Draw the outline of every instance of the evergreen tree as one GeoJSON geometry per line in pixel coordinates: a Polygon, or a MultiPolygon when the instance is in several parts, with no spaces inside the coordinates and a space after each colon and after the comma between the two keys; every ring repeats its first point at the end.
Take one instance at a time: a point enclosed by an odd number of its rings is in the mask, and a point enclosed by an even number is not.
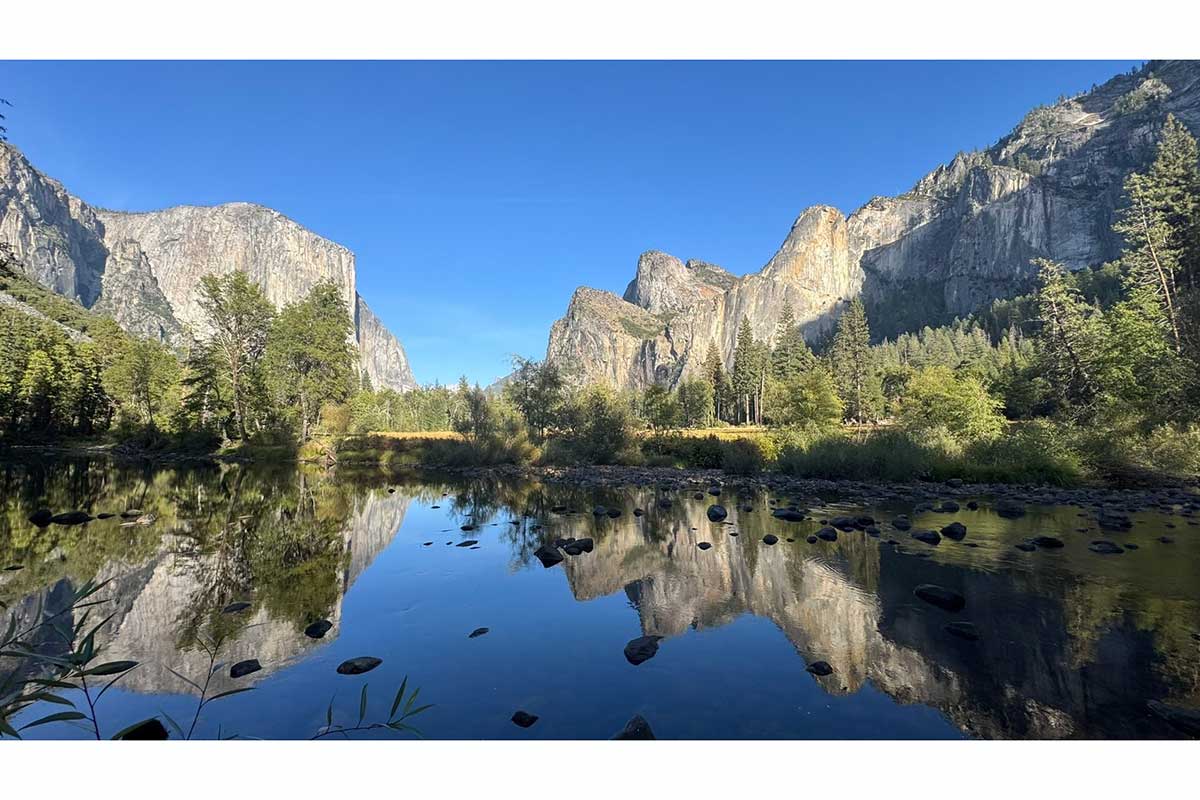
{"type": "Polygon", "coordinates": [[[845,408],[846,419],[862,423],[878,419],[882,400],[882,394],[878,377],[874,372],[873,357],[870,345],[870,331],[865,309],[860,299],[854,298],[839,319],[830,355],[834,377],[845,408]]]}
{"type": "Polygon", "coordinates": [[[715,343],[710,342],[703,365],[703,372],[712,389],[713,405],[713,412],[716,419],[728,421],[732,421],[731,407],[732,403],[732,386],[719,351],[715,343]]]}
{"type": "Polygon", "coordinates": [[[690,428],[704,428],[712,425],[714,417],[714,395],[711,383],[704,379],[689,379],[680,382],[677,392],[677,397],[683,424],[690,428]]]}
{"type": "Polygon", "coordinates": [[[748,316],[744,316],[740,325],[736,344],[732,377],[732,387],[739,409],[741,423],[761,423],[761,413],[762,397],[765,390],[768,364],[768,351],[765,344],[757,342],[753,335],[748,316]]]}
{"type": "Polygon", "coordinates": [[[1042,259],[1035,262],[1039,267],[1039,286],[1037,297],[1041,326],[1039,358],[1042,372],[1055,390],[1061,407],[1087,409],[1096,398],[1098,391],[1097,377],[1102,339],[1101,318],[1068,281],[1063,266],[1051,261],[1042,259]]]}
{"type": "Polygon", "coordinates": [[[816,360],[795,320],[792,308],[789,303],[784,309],[777,326],[774,348],[771,353],[771,377],[783,381],[798,376],[812,367],[816,360]]]}

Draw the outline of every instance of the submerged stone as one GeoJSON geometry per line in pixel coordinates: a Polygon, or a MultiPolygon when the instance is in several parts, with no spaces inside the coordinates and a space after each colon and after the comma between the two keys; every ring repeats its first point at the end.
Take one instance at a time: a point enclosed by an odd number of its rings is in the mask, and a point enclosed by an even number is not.
{"type": "Polygon", "coordinates": [[[651,635],[636,638],[627,643],[624,649],[624,654],[628,662],[636,666],[652,658],[658,652],[658,643],[662,638],[661,636],[651,635]]]}
{"type": "Polygon", "coordinates": [[[838,537],[838,533],[836,529],[827,526],[820,529],[816,534],[817,538],[827,541],[836,541],[838,537]]]}
{"type": "Polygon", "coordinates": [[[1093,552],[1100,554],[1120,554],[1124,553],[1124,549],[1118,545],[1108,540],[1095,540],[1090,544],[1088,549],[1093,552]]]}
{"type": "Polygon", "coordinates": [[[365,673],[374,669],[383,663],[381,658],[366,656],[361,656],[342,662],[336,669],[337,673],[345,675],[356,675],[365,673]]]}
{"type": "Polygon", "coordinates": [[[236,679],[261,670],[262,668],[260,662],[256,659],[249,659],[234,664],[230,669],[230,677],[236,679]]]}
{"type": "Polygon", "coordinates": [[[71,511],[53,515],[51,518],[51,523],[62,525],[76,525],[83,524],[92,520],[92,516],[82,511],[71,511]]]}
{"type": "Polygon", "coordinates": [[[779,542],[778,537],[772,534],[768,534],[764,536],[762,541],[767,545],[773,545],[779,542]]]}
{"type": "Polygon", "coordinates": [[[809,535],[806,539],[807,543],[813,544],[818,542],[818,538],[814,535],[809,535]]]}
{"type": "Polygon", "coordinates": [[[806,667],[806,671],[818,676],[827,676],[833,673],[833,669],[829,663],[824,661],[814,661],[806,667]]]}
{"type": "Polygon", "coordinates": [[[647,721],[639,715],[636,715],[630,719],[622,730],[612,737],[613,740],[654,740],[656,738],[647,721]]]}
{"type": "Polygon", "coordinates": [[[1023,517],[1026,513],[1026,509],[1024,505],[1010,498],[1002,498],[994,504],[994,509],[999,516],[1012,519],[1023,517]]]}
{"type": "Polygon", "coordinates": [[[317,639],[323,638],[333,627],[332,623],[327,620],[320,620],[310,624],[304,629],[304,633],[307,637],[317,639]]]}
{"type": "Polygon", "coordinates": [[[54,516],[53,511],[43,508],[36,511],[28,517],[29,522],[39,527],[47,527],[52,521],[54,516]]]}
{"type": "Polygon", "coordinates": [[[538,721],[539,717],[519,709],[511,716],[511,721],[519,727],[524,728],[529,728],[538,721]]]}
{"type": "Polygon", "coordinates": [[[486,627],[480,627],[472,631],[467,637],[471,639],[477,638],[484,635],[488,633],[490,629],[486,627]]]}
{"type": "Polygon", "coordinates": [[[962,595],[947,588],[932,584],[920,584],[914,590],[914,595],[926,602],[948,611],[960,611],[965,605],[965,600],[962,595]]]}
{"type": "Polygon", "coordinates": [[[947,623],[943,628],[953,636],[970,641],[976,641],[980,638],[974,623],[961,621],[947,623]]]}
{"type": "Polygon", "coordinates": [[[1058,549],[1064,547],[1064,542],[1056,537],[1042,535],[1032,539],[1032,543],[1042,548],[1049,549],[1058,549]]]}
{"type": "Polygon", "coordinates": [[[578,556],[585,552],[589,553],[593,551],[594,543],[592,538],[584,538],[570,541],[564,544],[562,548],[565,553],[572,556],[578,556]]]}
{"type": "Polygon", "coordinates": [[[237,613],[248,609],[252,605],[248,602],[242,601],[237,601],[229,604],[222,609],[222,613],[229,614],[237,613]]]}
{"type": "Polygon", "coordinates": [[[457,544],[457,547],[468,547],[478,544],[477,540],[468,539],[461,542],[457,544]]]}
{"type": "Polygon", "coordinates": [[[698,542],[697,547],[701,550],[707,550],[712,547],[711,543],[707,542],[698,542]]]}
{"type": "Polygon", "coordinates": [[[798,522],[804,520],[804,515],[795,509],[785,508],[772,510],[772,516],[779,519],[790,522],[798,522]]]}
{"type": "Polygon", "coordinates": [[[706,513],[709,520],[713,522],[719,522],[724,520],[727,516],[727,510],[722,506],[718,504],[713,505],[708,507],[706,513]]]}

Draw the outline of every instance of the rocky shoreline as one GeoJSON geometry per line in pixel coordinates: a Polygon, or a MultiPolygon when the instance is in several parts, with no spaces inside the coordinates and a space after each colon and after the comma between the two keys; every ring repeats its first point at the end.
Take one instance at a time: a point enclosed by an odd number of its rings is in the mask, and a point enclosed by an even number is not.
{"type": "Polygon", "coordinates": [[[836,497],[845,503],[869,505],[892,501],[912,502],[926,510],[958,511],[958,499],[969,504],[971,498],[988,498],[999,514],[1019,517],[1027,506],[1068,505],[1094,509],[1115,526],[1126,513],[1145,510],[1172,511],[1178,506],[1184,516],[1200,515],[1200,488],[1194,485],[1139,488],[1085,487],[1066,488],[998,483],[967,483],[963,481],[894,483],[793,477],[778,473],[766,472],[751,476],[730,475],[718,469],[683,469],[667,467],[593,466],[574,467],[504,465],[461,469],[419,468],[466,477],[536,480],[546,483],[598,488],[653,487],[663,491],[693,491],[703,493],[713,489],[747,496],[764,491],[780,499],[793,499],[805,505],[823,497],[836,497]]]}

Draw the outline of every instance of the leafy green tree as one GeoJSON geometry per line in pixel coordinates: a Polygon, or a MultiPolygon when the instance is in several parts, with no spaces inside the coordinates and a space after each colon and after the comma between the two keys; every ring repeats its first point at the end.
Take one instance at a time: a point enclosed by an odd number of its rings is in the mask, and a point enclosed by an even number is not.
{"type": "Polygon", "coordinates": [[[623,455],[630,449],[633,441],[633,420],[630,408],[611,388],[600,384],[593,384],[585,388],[568,402],[563,415],[564,441],[577,456],[587,463],[602,464],[618,463],[623,455]]]}
{"type": "Polygon", "coordinates": [[[239,439],[247,439],[251,415],[259,398],[255,394],[262,386],[259,362],[265,351],[276,311],[260,289],[242,272],[236,270],[224,276],[206,275],[201,278],[199,303],[213,332],[207,341],[214,356],[219,362],[229,381],[234,421],[239,439]]]}
{"type": "Polygon", "coordinates": [[[547,362],[539,362],[515,356],[513,360],[514,370],[504,388],[505,396],[521,415],[538,441],[544,441],[549,430],[557,424],[565,401],[565,381],[557,366],[547,362]]]}
{"type": "Polygon", "coordinates": [[[473,442],[481,442],[492,436],[498,427],[499,421],[496,411],[486,393],[478,384],[470,386],[464,377],[460,379],[459,392],[463,402],[462,408],[453,421],[454,430],[473,442]]]}
{"type": "Polygon", "coordinates": [[[672,429],[680,425],[682,414],[678,401],[669,390],[657,383],[647,388],[642,397],[642,406],[644,418],[651,427],[656,430],[672,429]]]}
{"type": "Polygon", "coordinates": [[[810,369],[786,379],[770,383],[765,403],[768,419],[773,424],[784,426],[797,426],[825,430],[838,426],[842,419],[844,411],[842,402],[838,395],[833,378],[823,366],[815,363],[810,369]]]}
{"type": "Polygon", "coordinates": [[[1002,403],[992,396],[978,379],[969,376],[959,377],[946,367],[928,367],[917,372],[909,382],[905,396],[899,401],[897,412],[898,421],[905,429],[918,432],[942,430],[963,441],[994,438],[1004,430],[1004,420],[999,411],[1002,403]]]}
{"type": "Polygon", "coordinates": [[[357,379],[354,371],[355,353],[350,341],[354,329],[349,312],[338,288],[331,282],[322,282],[313,287],[305,298],[284,308],[275,319],[270,329],[264,353],[264,362],[268,384],[278,402],[286,408],[293,409],[300,422],[300,441],[307,441],[321,409],[328,404],[338,404],[346,401],[357,379]]]}
{"type": "Polygon", "coordinates": [[[860,299],[854,298],[839,319],[831,350],[831,359],[834,378],[844,404],[846,419],[861,423],[878,420],[882,404],[882,391],[875,371],[870,343],[870,332],[865,308],[860,299]]]}
{"type": "Polygon", "coordinates": [[[713,388],[710,382],[702,378],[681,380],[677,390],[677,398],[683,425],[689,428],[704,428],[709,427],[713,424],[714,416],[714,403],[713,388]]]}
{"type": "Polygon", "coordinates": [[[108,393],[129,419],[145,425],[157,426],[159,414],[165,399],[179,381],[181,371],[178,361],[168,348],[154,340],[134,339],[124,348],[104,374],[104,385],[108,393]]]}

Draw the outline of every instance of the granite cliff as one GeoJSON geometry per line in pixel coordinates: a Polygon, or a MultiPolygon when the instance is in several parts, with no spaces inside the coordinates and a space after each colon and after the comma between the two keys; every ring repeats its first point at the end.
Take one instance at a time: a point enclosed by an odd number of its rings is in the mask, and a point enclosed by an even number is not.
{"type": "Polygon", "coordinates": [[[330,279],[340,288],[354,321],[361,366],[375,387],[405,390],[416,385],[403,348],[357,293],[355,256],[351,251],[312,232],[274,210],[248,203],[231,203],[210,207],[182,206],[144,213],[118,212],[94,208],[33,167],[18,149],[0,142],[0,241],[8,243],[30,279],[89,308],[110,315],[129,332],[178,345],[206,331],[197,290],[202,275],[240,270],[252,277],[277,307],[302,298],[316,283],[330,279]]]}
{"type": "Polygon", "coordinates": [[[813,340],[830,331],[846,302],[859,295],[864,300],[877,337],[944,323],[1030,289],[1035,277],[1034,258],[1050,257],[1074,269],[1098,265],[1117,256],[1121,243],[1111,230],[1126,175],[1150,162],[1159,127],[1169,112],[1200,134],[1200,61],[1150,62],[1136,72],[1120,75],[1082,95],[1034,109],[1005,137],[985,151],[959,154],[897,197],[876,197],[848,216],[826,205],[803,210],[774,256],[759,272],[739,278],[702,261],[685,262],[657,250],[643,254],[624,296],[582,287],[575,292],[565,316],[551,327],[546,359],[565,368],[580,381],[605,380],[622,387],[641,388],[653,382],[673,386],[681,379],[696,374],[710,344],[716,344],[729,365],[740,320],[748,318],[756,338],[772,338],[784,307],[790,303],[808,339],[813,340]]]}

